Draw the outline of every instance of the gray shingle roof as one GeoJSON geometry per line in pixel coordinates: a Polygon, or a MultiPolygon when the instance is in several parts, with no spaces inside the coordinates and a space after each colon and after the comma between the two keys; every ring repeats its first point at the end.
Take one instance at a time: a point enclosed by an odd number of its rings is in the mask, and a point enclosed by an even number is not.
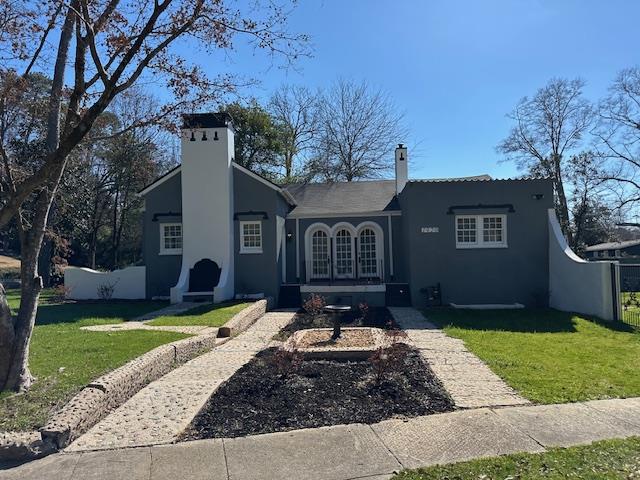
{"type": "Polygon", "coordinates": [[[598,244],[586,247],[584,251],[592,251],[613,250],[626,248],[638,245],[640,245],[640,238],[635,240],[631,240],[618,242],[610,242],[598,244]]]}
{"type": "MultiPolygon", "coordinates": [[[[359,213],[399,211],[400,207],[395,196],[395,180],[375,180],[369,181],[294,184],[289,185],[283,188],[292,195],[297,205],[290,215],[294,217],[328,215],[345,215],[359,213]]],[[[419,180],[409,180],[409,182],[447,182],[470,181],[484,181],[491,180],[490,176],[485,174],[471,177],[450,178],[419,180]]]]}
{"type": "Polygon", "coordinates": [[[346,215],[352,213],[359,213],[400,210],[395,197],[395,180],[380,180],[376,181],[294,184],[284,187],[295,199],[297,206],[290,212],[290,216],[320,215],[324,214],[335,215],[346,215]]]}

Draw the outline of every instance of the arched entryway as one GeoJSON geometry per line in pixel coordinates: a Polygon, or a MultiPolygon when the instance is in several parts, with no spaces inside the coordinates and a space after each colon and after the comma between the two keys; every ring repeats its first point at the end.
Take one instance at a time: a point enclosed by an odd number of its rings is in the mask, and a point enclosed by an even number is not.
{"type": "Polygon", "coordinates": [[[340,222],[331,227],[323,223],[319,222],[310,226],[305,233],[305,240],[306,276],[308,281],[340,280],[344,281],[361,279],[366,281],[384,278],[384,241],[382,228],[376,222],[363,222],[356,226],[346,222],[340,222]]]}

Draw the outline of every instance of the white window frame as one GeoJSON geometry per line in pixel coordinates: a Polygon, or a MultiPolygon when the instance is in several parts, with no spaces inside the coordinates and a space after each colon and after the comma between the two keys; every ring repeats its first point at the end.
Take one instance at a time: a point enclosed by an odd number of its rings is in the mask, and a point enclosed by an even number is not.
{"type": "Polygon", "coordinates": [[[165,227],[172,227],[179,226],[180,228],[181,241],[183,242],[183,232],[182,223],[176,222],[172,223],[159,223],[160,233],[160,244],[159,255],[181,255],[183,251],[183,248],[165,248],[165,227]]]}
{"type": "Polygon", "coordinates": [[[507,215],[503,214],[484,214],[482,215],[456,215],[454,219],[455,227],[454,225],[456,248],[459,249],[490,248],[508,248],[507,237],[507,215]],[[502,242],[485,242],[483,233],[484,227],[484,218],[502,218],[502,242]],[[471,218],[475,219],[476,227],[476,242],[462,242],[458,241],[458,219],[462,218],[471,218]]]}
{"type": "Polygon", "coordinates": [[[239,252],[242,254],[262,254],[263,252],[262,221],[258,220],[252,220],[250,221],[240,221],[239,223],[240,235],[239,233],[240,243],[240,248],[239,252]],[[246,247],[244,244],[244,226],[250,224],[255,225],[255,224],[259,225],[259,230],[260,246],[252,247],[246,247]]]}

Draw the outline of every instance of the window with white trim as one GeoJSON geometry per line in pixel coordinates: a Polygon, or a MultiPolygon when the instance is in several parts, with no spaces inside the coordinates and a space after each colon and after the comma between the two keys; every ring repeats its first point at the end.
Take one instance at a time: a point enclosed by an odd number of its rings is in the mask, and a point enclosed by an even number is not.
{"type": "Polygon", "coordinates": [[[456,227],[456,248],[507,248],[506,227],[506,215],[494,215],[458,215],[455,217],[456,227]]]}
{"type": "Polygon", "coordinates": [[[240,253],[263,253],[262,247],[261,221],[240,221],[240,253]]]}
{"type": "Polygon", "coordinates": [[[162,223],[160,226],[160,255],[178,255],[182,254],[182,223],[162,223]]]}

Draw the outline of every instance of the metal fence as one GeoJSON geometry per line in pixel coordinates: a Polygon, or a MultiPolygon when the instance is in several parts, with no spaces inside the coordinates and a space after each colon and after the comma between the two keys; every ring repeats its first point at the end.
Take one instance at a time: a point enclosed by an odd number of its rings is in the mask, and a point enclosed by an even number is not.
{"type": "Polygon", "coordinates": [[[620,264],[620,300],[622,316],[621,321],[640,328],[640,265],[636,264],[620,264]]]}

